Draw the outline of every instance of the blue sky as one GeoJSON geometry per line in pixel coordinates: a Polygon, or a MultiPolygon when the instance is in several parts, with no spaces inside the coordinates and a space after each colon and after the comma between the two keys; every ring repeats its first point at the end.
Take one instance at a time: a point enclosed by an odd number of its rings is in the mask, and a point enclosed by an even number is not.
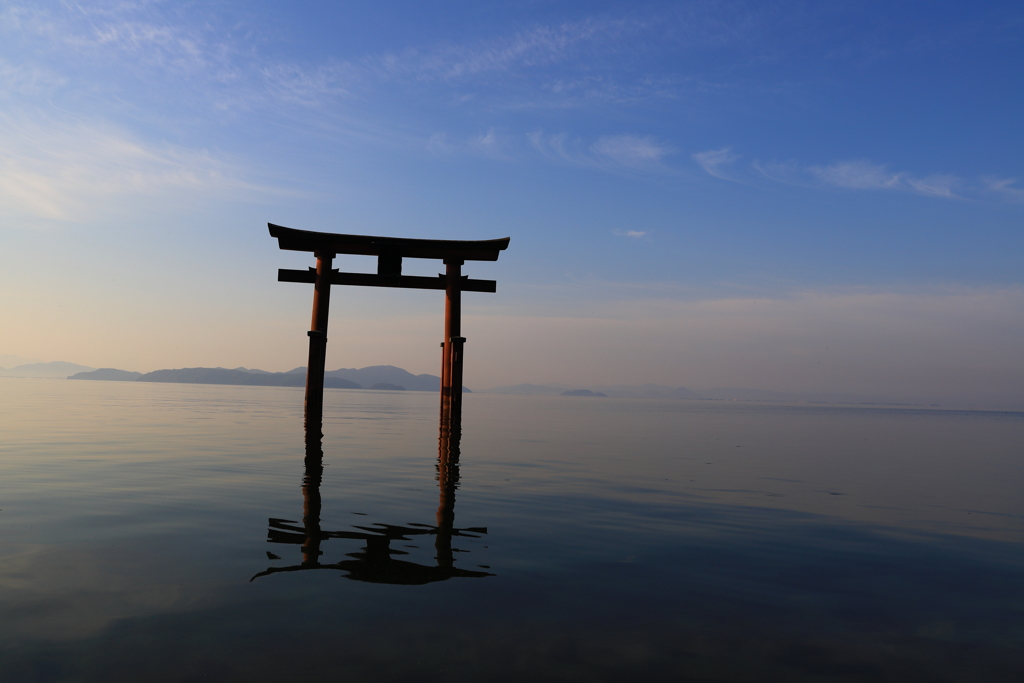
{"type": "MultiPolygon", "coordinates": [[[[513,239],[499,263],[470,266],[472,276],[498,279],[499,294],[466,296],[471,386],[521,382],[633,382],[878,393],[893,396],[1015,398],[1024,379],[1024,295],[1022,289],[1024,7],[1014,2],[548,2],[488,3],[0,2],[0,291],[5,311],[0,353],[142,370],[189,365],[249,365],[280,371],[303,363],[310,291],[274,281],[274,268],[309,266],[305,256],[278,252],[264,230],[267,221],[304,229],[417,237],[513,239]]],[[[417,372],[435,372],[440,303],[434,293],[348,290],[336,294],[329,366],[393,363],[417,372]]],[[[407,263],[408,273],[436,273],[436,263],[407,263]]],[[[373,265],[351,257],[341,267],[372,271],[373,265]]]]}

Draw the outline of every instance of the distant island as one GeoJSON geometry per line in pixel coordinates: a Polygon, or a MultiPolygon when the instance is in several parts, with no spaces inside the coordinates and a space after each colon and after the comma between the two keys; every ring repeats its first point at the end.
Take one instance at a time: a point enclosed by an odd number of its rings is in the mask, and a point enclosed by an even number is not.
{"type": "Polygon", "coordinates": [[[67,378],[70,379],[86,379],[108,381],[136,381],[143,374],[141,373],[110,368],[101,368],[90,372],[88,371],[80,372],[67,378]]]}
{"type": "Polygon", "coordinates": [[[561,393],[561,396],[590,397],[607,397],[607,394],[601,392],[597,392],[586,389],[565,391],[561,393]]]}
{"type": "MultiPolygon", "coordinates": [[[[141,375],[130,381],[147,382],[204,384],[296,387],[305,386],[305,374],[254,372],[238,369],[212,368],[185,368],[160,370],[141,375]]],[[[362,387],[357,383],[334,377],[325,377],[324,384],[325,388],[343,388],[358,389],[362,387]]],[[[94,379],[91,373],[82,373],[69,377],[69,379],[94,379]]]]}
{"type": "MultiPolygon", "coordinates": [[[[270,372],[239,367],[234,369],[197,367],[159,370],[145,374],[112,368],[104,368],[76,373],[66,378],[73,380],[124,381],[171,383],[260,386],[304,387],[306,378],[306,367],[299,367],[287,372],[270,372]]],[[[414,375],[403,369],[393,366],[372,366],[358,369],[341,369],[325,372],[324,388],[387,390],[392,391],[440,391],[440,377],[428,374],[414,375]]],[[[464,387],[463,392],[472,393],[469,389],[464,387]]]]}

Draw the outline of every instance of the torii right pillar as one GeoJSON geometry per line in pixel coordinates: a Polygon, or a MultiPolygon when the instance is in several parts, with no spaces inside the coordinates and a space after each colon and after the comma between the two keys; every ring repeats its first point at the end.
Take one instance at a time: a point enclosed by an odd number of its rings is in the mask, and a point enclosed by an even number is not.
{"type": "Polygon", "coordinates": [[[462,281],[461,268],[464,263],[463,259],[445,259],[446,270],[445,277],[446,291],[444,330],[444,340],[442,344],[441,392],[441,421],[457,425],[460,421],[461,417],[464,353],[465,338],[461,337],[461,297],[462,281]]]}

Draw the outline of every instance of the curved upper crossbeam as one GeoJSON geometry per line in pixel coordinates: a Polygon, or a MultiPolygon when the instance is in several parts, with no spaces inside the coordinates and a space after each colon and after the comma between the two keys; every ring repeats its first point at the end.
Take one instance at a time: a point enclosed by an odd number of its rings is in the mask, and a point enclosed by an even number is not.
{"type": "Polygon", "coordinates": [[[385,256],[397,258],[450,259],[485,261],[497,261],[500,252],[508,247],[511,238],[488,240],[447,240],[419,239],[328,233],[293,229],[268,223],[270,235],[278,240],[282,250],[385,256]]]}

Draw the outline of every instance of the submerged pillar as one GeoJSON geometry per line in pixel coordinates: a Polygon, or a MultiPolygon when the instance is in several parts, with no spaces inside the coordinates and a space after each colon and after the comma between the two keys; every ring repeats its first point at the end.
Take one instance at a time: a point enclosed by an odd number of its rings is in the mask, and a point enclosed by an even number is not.
{"type": "Polygon", "coordinates": [[[438,467],[439,505],[436,514],[435,549],[437,553],[435,557],[439,567],[450,569],[454,567],[454,557],[452,547],[452,538],[454,526],[454,517],[455,496],[459,483],[459,464],[461,431],[457,420],[447,420],[443,418],[440,423],[438,467]]]}
{"type": "Polygon", "coordinates": [[[450,338],[451,348],[451,360],[450,383],[451,390],[450,401],[450,421],[456,426],[461,420],[463,376],[463,365],[464,345],[466,338],[459,336],[454,336],[450,338]]]}
{"type": "Polygon", "coordinates": [[[321,529],[320,522],[322,503],[320,491],[323,469],[322,433],[320,424],[310,425],[307,421],[305,449],[306,448],[304,477],[302,483],[303,505],[303,516],[302,521],[305,538],[301,549],[303,567],[314,567],[319,565],[319,558],[322,553],[320,546],[324,536],[321,529]]]}

